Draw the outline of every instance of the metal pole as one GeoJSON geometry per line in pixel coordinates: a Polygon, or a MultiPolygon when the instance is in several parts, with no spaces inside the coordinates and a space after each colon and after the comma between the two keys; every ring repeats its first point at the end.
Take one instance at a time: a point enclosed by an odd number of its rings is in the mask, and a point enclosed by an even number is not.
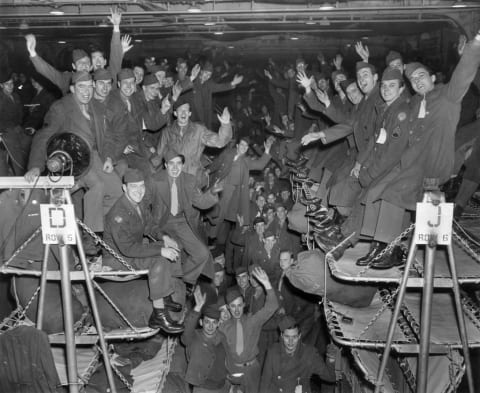
{"type": "Polygon", "coordinates": [[[375,393],[380,393],[384,374],[389,356],[394,334],[396,323],[398,319],[405,294],[407,286],[408,278],[410,269],[416,254],[416,246],[415,241],[412,237],[412,239],[404,271],[397,296],[396,302],[390,322],[381,364],[377,376],[377,380],[375,388],[375,393]]]}
{"type": "Polygon", "coordinates": [[[77,373],[77,366],[75,344],[75,339],[73,327],[74,323],[73,318],[73,313],[70,274],[68,259],[68,252],[66,244],[59,244],[60,257],[61,285],[64,321],[65,341],[66,345],[67,365],[69,389],[69,393],[78,393],[79,389],[77,373]]]}
{"type": "Polygon", "coordinates": [[[50,244],[46,244],[44,248],[44,255],[42,265],[42,271],[40,279],[40,290],[38,303],[37,314],[37,329],[41,330],[43,325],[44,304],[45,298],[47,280],[48,260],[49,253],[50,249],[50,244]]]}
{"type": "Polygon", "coordinates": [[[449,263],[452,279],[452,283],[457,316],[458,321],[459,333],[462,343],[465,366],[467,375],[467,379],[470,393],[474,393],[473,377],[470,359],[470,355],[468,345],[468,339],[464,316],[460,298],[460,294],[453,250],[451,243],[447,246],[449,263]]]}
{"type": "MultiPolygon", "coordinates": [[[[91,305],[92,312],[94,319],[100,343],[100,345],[103,355],[104,363],[109,384],[112,393],[117,393],[114,381],[113,374],[108,354],[108,350],[104,335],[101,321],[95,296],[94,289],[91,280],[83,246],[81,234],[77,223],[75,223],[75,229],[76,241],[80,260],[85,277],[85,282],[91,305]]],[[[68,190],[64,190],[65,196],[67,203],[72,204],[71,196],[68,190]]]]}
{"type": "Polygon", "coordinates": [[[417,393],[424,393],[427,391],[428,367],[430,342],[431,324],[432,301],[434,277],[434,258],[436,247],[436,243],[433,243],[426,246],[424,269],[424,287],[422,297],[422,302],[420,328],[420,348],[417,375],[417,393]]]}

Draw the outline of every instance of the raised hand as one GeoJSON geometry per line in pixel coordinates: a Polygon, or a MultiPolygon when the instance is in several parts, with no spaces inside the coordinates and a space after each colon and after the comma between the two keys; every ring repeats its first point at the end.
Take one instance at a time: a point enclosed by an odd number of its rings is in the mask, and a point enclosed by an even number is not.
{"type": "Polygon", "coordinates": [[[266,273],[263,269],[259,267],[255,267],[252,272],[253,276],[263,285],[265,289],[271,289],[271,284],[267,274],[266,273]]]}
{"type": "Polygon", "coordinates": [[[343,58],[341,54],[337,54],[333,60],[333,65],[335,66],[336,70],[341,70],[342,65],[343,61],[343,58]]]}
{"type": "Polygon", "coordinates": [[[161,105],[161,111],[164,116],[170,109],[171,107],[171,104],[169,98],[169,94],[166,94],[168,95],[164,98],[163,99],[161,105]]]}
{"type": "Polygon", "coordinates": [[[111,14],[112,15],[108,17],[109,21],[115,26],[117,27],[120,25],[121,21],[121,12],[116,6],[114,9],[110,9],[111,14]]]}
{"type": "Polygon", "coordinates": [[[314,83],[313,77],[308,78],[305,72],[303,71],[301,71],[297,73],[297,77],[296,79],[297,83],[303,87],[304,87],[307,93],[311,92],[311,87],[312,83],[314,83]]]}
{"type": "Polygon", "coordinates": [[[264,75],[270,80],[273,78],[271,74],[268,70],[264,69],[264,75]]]}
{"type": "Polygon", "coordinates": [[[360,41],[355,44],[355,48],[357,53],[361,58],[363,61],[368,63],[369,55],[369,51],[368,46],[362,44],[360,41]]]}
{"type": "Polygon", "coordinates": [[[172,97],[173,101],[177,101],[177,100],[180,95],[182,91],[183,90],[181,85],[179,81],[177,80],[175,84],[172,87],[172,97]]]}
{"type": "Polygon", "coordinates": [[[465,35],[461,34],[459,37],[459,39],[457,47],[457,51],[460,56],[462,55],[465,48],[467,42],[467,38],[465,35]]]}
{"type": "Polygon", "coordinates": [[[198,64],[195,64],[191,71],[191,74],[190,79],[192,82],[196,79],[200,72],[201,68],[202,67],[198,64]]]}
{"type": "Polygon", "coordinates": [[[25,36],[27,49],[31,58],[36,56],[36,39],[35,35],[32,34],[28,34],[25,36]]]}
{"type": "Polygon", "coordinates": [[[217,115],[217,117],[222,124],[229,124],[231,119],[231,116],[227,107],[225,107],[221,115],[217,115]]]}
{"type": "Polygon", "coordinates": [[[327,93],[319,89],[318,89],[314,91],[317,98],[321,103],[325,105],[325,106],[327,109],[330,105],[330,101],[329,97],[327,93]]]}
{"type": "Polygon", "coordinates": [[[239,84],[243,81],[243,76],[241,75],[235,75],[231,83],[232,86],[235,86],[239,84]]]}
{"type": "Polygon", "coordinates": [[[206,293],[202,293],[200,287],[198,286],[196,286],[193,294],[194,294],[195,305],[194,309],[195,311],[200,312],[206,301],[206,293]]]}
{"type": "Polygon", "coordinates": [[[121,45],[123,54],[124,54],[130,50],[132,47],[133,49],[133,44],[131,44],[131,38],[129,35],[125,35],[121,37],[121,45]]]}

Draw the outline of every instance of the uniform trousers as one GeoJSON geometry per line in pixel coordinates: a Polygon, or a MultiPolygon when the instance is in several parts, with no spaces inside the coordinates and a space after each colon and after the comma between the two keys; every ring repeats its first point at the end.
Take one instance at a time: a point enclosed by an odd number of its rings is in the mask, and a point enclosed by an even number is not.
{"type": "Polygon", "coordinates": [[[95,232],[103,232],[104,228],[104,217],[122,194],[122,183],[120,178],[116,172],[106,173],[103,170],[103,163],[96,151],[92,151],[91,166],[88,172],[78,180],[77,184],[78,188],[84,187],[87,189],[83,199],[84,213],[84,221],[86,225],[95,232]]]}
{"type": "Polygon", "coordinates": [[[171,216],[163,228],[163,231],[177,240],[187,254],[186,260],[182,263],[183,281],[190,284],[195,284],[201,273],[212,280],[214,275],[213,266],[213,260],[207,247],[201,239],[193,232],[184,215],[171,216]]]}
{"type": "MultiPolygon", "coordinates": [[[[166,297],[174,292],[174,284],[172,278],[172,263],[165,258],[158,256],[159,257],[136,258],[132,258],[127,260],[128,263],[137,270],[149,270],[148,275],[148,280],[150,296],[151,301],[156,300],[166,297]]],[[[104,264],[115,269],[126,270],[117,260],[110,256],[104,259],[104,264]]]]}

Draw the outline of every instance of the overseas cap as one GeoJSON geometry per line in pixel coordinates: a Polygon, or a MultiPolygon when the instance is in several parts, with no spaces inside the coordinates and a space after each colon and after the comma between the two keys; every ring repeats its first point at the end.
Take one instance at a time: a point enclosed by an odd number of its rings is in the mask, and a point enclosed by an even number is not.
{"type": "Polygon", "coordinates": [[[152,85],[158,83],[158,80],[155,75],[150,73],[150,74],[145,75],[144,79],[143,80],[143,85],[146,86],[152,85]]]}
{"type": "Polygon", "coordinates": [[[243,300],[243,297],[239,290],[235,287],[230,287],[232,288],[228,288],[226,293],[225,298],[227,304],[231,303],[233,301],[238,298],[242,298],[243,300]]]}
{"type": "Polygon", "coordinates": [[[123,177],[123,180],[124,184],[131,183],[135,183],[140,182],[145,180],[144,174],[139,170],[138,169],[128,168],[125,173],[123,177]]]}
{"type": "Polygon", "coordinates": [[[72,74],[72,84],[76,84],[78,82],[91,81],[92,79],[92,78],[91,74],[85,71],[78,71],[72,74]]]}
{"type": "Polygon", "coordinates": [[[398,80],[403,81],[403,76],[401,72],[397,68],[387,67],[384,71],[382,75],[382,81],[394,80],[398,80]]]}
{"type": "Polygon", "coordinates": [[[389,52],[386,57],[386,62],[387,66],[394,60],[399,59],[403,61],[402,55],[398,52],[393,50],[389,52]]]}
{"type": "Polygon", "coordinates": [[[377,72],[375,66],[369,63],[362,61],[360,61],[356,63],[356,72],[360,71],[361,69],[368,68],[371,70],[372,74],[374,74],[377,72]]]}
{"type": "Polygon", "coordinates": [[[93,75],[93,79],[96,81],[103,80],[111,80],[113,79],[111,74],[108,70],[100,68],[95,71],[93,75]]]}
{"type": "Polygon", "coordinates": [[[72,52],[72,57],[73,63],[75,63],[79,60],[85,57],[88,57],[89,59],[89,55],[82,49],[74,49],[72,52]]]}
{"type": "Polygon", "coordinates": [[[126,79],[135,78],[135,76],[132,69],[128,68],[123,68],[118,74],[118,80],[121,81],[126,79]]]}
{"type": "Polygon", "coordinates": [[[297,324],[296,320],[291,316],[289,315],[284,315],[280,320],[278,323],[278,326],[281,332],[285,331],[284,330],[292,328],[296,326],[297,324]]]}
{"type": "Polygon", "coordinates": [[[411,76],[417,69],[422,68],[428,71],[428,68],[421,63],[419,62],[414,62],[407,64],[405,67],[405,76],[410,79],[411,76]]]}

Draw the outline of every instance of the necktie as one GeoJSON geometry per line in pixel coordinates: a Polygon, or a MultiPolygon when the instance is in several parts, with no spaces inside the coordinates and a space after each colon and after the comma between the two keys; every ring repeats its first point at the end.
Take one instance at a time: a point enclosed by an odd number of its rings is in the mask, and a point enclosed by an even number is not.
{"type": "Polygon", "coordinates": [[[236,343],[235,348],[237,355],[239,355],[243,352],[244,348],[243,328],[240,319],[236,319],[236,343]]]}
{"type": "Polygon", "coordinates": [[[418,118],[422,119],[425,118],[426,114],[426,102],[425,95],[421,102],[420,108],[419,109],[418,118]]]}
{"type": "Polygon", "coordinates": [[[126,99],[127,108],[128,112],[131,112],[131,104],[129,100],[130,99],[126,99]]]}
{"type": "Polygon", "coordinates": [[[88,112],[88,106],[86,104],[82,104],[81,107],[82,114],[89,120],[90,120],[90,116],[88,112]]]}
{"type": "Polygon", "coordinates": [[[143,221],[143,216],[139,205],[137,205],[136,208],[136,210],[141,220],[143,221]]]}
{"type": "Polygon", "coordinates": [[[179,205],[178,207],[178,193],[177,189],[176,182],[177,181],[173,180],[171,188],[171,213],[174,217],[175,216],[178,214],[179,205]]]}

